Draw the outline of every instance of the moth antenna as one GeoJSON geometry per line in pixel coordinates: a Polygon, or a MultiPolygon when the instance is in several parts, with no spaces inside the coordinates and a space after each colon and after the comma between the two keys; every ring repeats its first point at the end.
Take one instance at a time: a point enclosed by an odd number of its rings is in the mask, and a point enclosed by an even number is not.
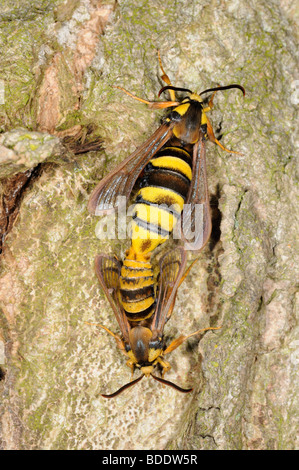
{"type": "Polygon", "coordinates": [[[164,91],[169,90],[180,91],[187,92],[192,94],[192,91],[188,89],[184,88],[176,87],[172,86],[168,86],[168,85],[164,87],[159,91],[158,96],[159,98],[160,96],[164,91]]]}
{"type": "Polygon", "coordinates": [[[188,393],[192,391],[194,389],[192,388],[186,389],[182,388],[176,384],[174,384],[174,383],[161,378],[156,376],[152,374],[150,375],[157,381],[163,384],[171,387],[180,392],[184,393],[188,393]]]}
{"type": "Polygon", "coordinates": [[[124,391],[125,390],[134,385],[141,380],[144,376],[145,375],[142,375],[136,379],[135,380],[128,383],[121,387],[120,389],[113,393],[108,395],[109,394],[101,394],[102,397],[107,398],[112,398],[118,395],[124,391]]]}
{"type": "Polygon", "coordinates": [[[235,84],[230,84],[232,85],[222,86],[221,86],[213,88],[207,89],[200,93],[201,96],[202,94],[214,91],[218,91],[223,90],[230,89],[234,88],[242,90],[243,96],[245,96],[245,89],[241,85],[235,84]]]}

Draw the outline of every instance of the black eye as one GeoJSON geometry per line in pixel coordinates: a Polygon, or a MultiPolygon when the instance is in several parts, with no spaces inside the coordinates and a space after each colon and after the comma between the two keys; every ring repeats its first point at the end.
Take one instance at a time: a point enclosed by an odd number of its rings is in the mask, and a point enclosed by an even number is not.
{"type": "Polygon", "coordinates": [[[150,341],[149,344],[149,348],[156,349],[163,349],[163,343],[162,339],[155,339],[157,340],[150,341]]]}
{"type": "Polygon", "coordinates": [[[181,120],[182,116],[176,111],[172,111],[168,116],[169,119],[173,122],[179,122],[181,120]]]}

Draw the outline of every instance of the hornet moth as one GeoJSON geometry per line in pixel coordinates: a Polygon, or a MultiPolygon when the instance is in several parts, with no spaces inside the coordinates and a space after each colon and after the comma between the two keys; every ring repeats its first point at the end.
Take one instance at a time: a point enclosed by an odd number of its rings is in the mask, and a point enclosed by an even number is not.
{"type": "Polygon", "coordinates": [[[112,307],[122,334],[121,338],[103,326],[99,325],[114,337],[120,350],[129,357],[127,364],[132,370],[138,368],[143,372],[141,376],[110,395],[102,395],[107,398],[113,397],[140,380],[144,376],[149,376],[182,392],[190,392],[163,379],[163,375],[170,369],[169,363],[164,360],[164,356],[175,349],[185,340],[199,331],[187,336],[181,336],[166,347],[163,338],[163,330],[172,313],[177,290],[189,271],[184,272],[186,264],[186,249],[199,250],[203,248],[209,239],[212,227],[207,183],[205,141],[210,140],[228,152],[237,153],[227,149],[216,139],[210,122],[206,113],[212,108],[214,97],[217,91],[235,88],[241,90],[245,97],[245,90],[241,85],[235,84],[207,89],[198,94],[188,89],[174,87],[165,73],[159,56],[159,62],[163,74],[162,79],[167,85],[160,90],[158,97],[165,91],[169,91],[171,101],[151,102],[138,97],[120,87],[117,87],[133,98],[142,102],[154,109],[173,108],[153,135],[121,163],[96,186],[89,199],[88,208],[91,213],[98,215],[110,213],[115,209],[119,196],[124,196],[127,202],[138,178],[140,177],[140,188],[136,196],[133,217],[131,246],[122,265],[115,257],[103,254],[96,257],[95,268],[100,283],[112,307]],[[151,257],[154,250],[167,240],[179,220],[182,227],[181,235],[185,245],[167,253],[160,261],[160,278],[158,286],[154,279],[151,257]],[[203,209],[201,233],[194,232],[197,205],[201,205],[203,209]],[[162,378],[157,377],[152,373],[156,365],[162,369],[162,378]],[[201,95],[209,92],[213,93],[207,104],[204,102],[201,95]],[[176,92],[188,93],[181,99],[176,99],[176,92]],[[187,224],[191,229],[184,234],[184,228],[187,224]]]}
{"type": "MultiPolygon", "coordinates": [[[[120,87],[116,87],[135,99],[144,103],[153,109],[175,108],[162,120],[161,126],[139,147],[110,173],[100,181],[91,194],[88,204],[88,209],[92,214],[101,215],[113,212],[118,203],[118,197],[123,196],[127,202],[138,178],[144,171],[143,186],[137,196],[144,205],[157,205],[165,203],[170,206],[175,202],[177,210],[174,218],[179,218],[183,228],[185,221],[189,221],[186,226],[195,227],[196,207],[200,203],[203,207],[203,221],[202,234],[192,234],[193,240],[188,239],[188,235],[182,229],[182,238],[187,249],[191,240],[193,250],[200,250],[208,241],[211,230],[211,220],[206,170],[206,162],[205,141],[209,140],[215,143],[224,150],[231,153],[239,153],[225,148],[215,137],[212,126],[206,114],[213,106],[213,100],[216,92],[233,88],[241,90],[245,97],[245,90],[241,85],[235,84],[206,89],[199,94],[195,93],[188,89],[172,86],[169,77],[165,74],[159,54],[159,62],[163,74],[162,79],[167,85],[160,90],[158,97],[168,89],[171,101],[151,102],[138,97],[120,87]],[[214,92],[206,105],[201,96],[209,92],[214,92]],[[176,99],[175,91],[189,94],[180,100],[176,99]],[[166,190],[172,190],[173,193],[178,192],[179,198],[169,197],[166,190]]],[[[142,219],[140,225],[144,225],[144,215],[139,217],[137,212],[137,217],[142,219]]],[[[163,229],[160,223],[159,230],[163,229]]]]}
{"type": "Polygon", "coordinates": [[[95,324],[113,336],[121,352],[128,357],[126,364],[130,367],[133,375],[135,369],[140,369],[141,375],[136,379],[126,384],[112,394],[100,394],[105,398],[113,398],[129,387],[133,386],[145,376],[150,376],[164,385],[168,385],[183,393],[191,392],[192,388],[184,389],[173,383],[164,379],[164,375],[172,366],[163,358],[178,347],[190,337],[207,330],[215,330],[221,327],[210,327],[202,329],[188,335],[181,335],[166,346],[163,334],[165,324],[171,316],[174,307],[177,290],[187,275],[197,259],[184,271],[186,264],[186,251],[181,246],[164,254],[160,261],[160,271],[157,302],[154,312],[150,317],[141,321],[129,322],[121,301],[120,291],[121,264],[116,257],[103,254],[98,255],[95,260],[95,268],[100,283],[113,310],[121,331],[122,336],[115,334],[103,325],[95,324]],[[155,367],[162,369],[162,378],[153,374],[155,367]]]}

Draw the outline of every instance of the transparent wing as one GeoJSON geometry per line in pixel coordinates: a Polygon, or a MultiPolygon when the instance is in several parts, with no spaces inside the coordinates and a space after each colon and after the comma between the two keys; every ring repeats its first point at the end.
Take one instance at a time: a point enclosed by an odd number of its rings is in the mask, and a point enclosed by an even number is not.
{"type": "Polygon", "coordinates": [[[185,244],[184,246],[186,250],[199,250],[203,248],[209,239],[210,237],[212,227],[209,200],[206,169],[206,162],[205,143],[202,139],[194,145],[193,152],[193,159],[192,180],[187,200],[183,210],[181,221],[181,238],[185,244]]]}
{"type": "Polygon", "coordinates": [[[153,336],[162,336],[165,323],[167,322],[171,315],[174,305],[177,290],[180,284],[180,281],[184,273],[187,258],[185,250],[181,247],[178,247],[166,253],[160,260],[160,268],[159,291],[157,305],[153,319],[151,328],[153,332],[153,336]]]}
{"type": "Polygon", "coordinates": [[[129,339],[129,334],[130,326],[127,319],[122,306],[119,301],[119,295],[118,297],[119,287],[119,281],[121,269],[121,265],[119,261],[114,257],[103,254],[99,254],[95,259],[95,269],[100,283],[111,306],[113,310],[124,338],[127,342],[129,339]]]}
{"type": "Polygon", "coordinates": [[[96,186],[91,195],[89,200],[88,207],[89,211],[97,215],[102,215],[111,212],[117,205],[119,196],[123,196],[128,199],[132,191],[134,185],[141,172],[148,162],[161,147],[168,141],[172,134],[172,129],[176,123],[173,122],[162,124],[151,137],[126,159],[122,162],[96,186]]]}

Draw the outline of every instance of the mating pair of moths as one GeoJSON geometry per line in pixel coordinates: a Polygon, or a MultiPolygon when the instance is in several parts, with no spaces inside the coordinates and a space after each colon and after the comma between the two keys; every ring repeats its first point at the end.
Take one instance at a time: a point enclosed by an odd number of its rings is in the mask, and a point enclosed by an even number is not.
{"type": "Polygon", "coordinates": [[[158,97],[168,89],[170,97],[169,101],[152,102],[136,97],[122,88],[118,87],[130,96],[146,104],[153,109],[173,108],[171,112],[164,118],[161,125],[148,140],[120,164],[97,185],[91,195],[88,206],[90,212],[99,215],[107,213],[115,208],[119,196],[124,196],[128,200],[137,179],[140,178],[140,188],[137,193],[132,220],[132,236],[131,245],[122,264],[115,257],[102,254],[97,256],[95,262],[96,273],[117,319],[122,336],[118,336],[103,326],[99,325],[114,337],[119,348],[128,357],[127,364],[133,372],[138,367],[141,371],[141,375],[110,395],[101,395],[107,398],[114,397],[130,386],[135,384],[145,376],[149,376],[182,392],[189,392],[193,389],[184,389],[164,379],[164,374],[172,367],[163,358],[189,338],[203,330],[185,336],[181,335],[166,347],[163,337],[164,326],[171,316],[178,288],[186,276],[190,268],[185,273],[186,261],[185,248],[179,247],[167,252],[160,260],[160,272],[158,285],[154,278],[151,256],[155,248],[166,241],[178,221],[184,226],[184,221],[188,221],[191,227],[195,227],[196,205],[201,204],[203,209],[203,225],[201,234],[195,233],[192,240],[186,238],[183,230],[182,237],[186,247],[191,240],[193,250],[200,250],[208,241],[211,231],[211,221],[206,172],[205,141],[210,140],[229,152],[215,137],[211,124],[206,114],[212,108],[214,95],[217,91],[233,88],[240,89],[245,96],[245,88],[236,84],[208,89],[198,94],[187,89],[174,87],[165,73],[159,55],[159,62],[163,74],[161,78],[167,85],[160,90],[158,97]],[[157,365],[162,371],[162,378],[156,376],[152,373],[157,365]],[[207,92],[214,92],[207,102],[200,97],[207,92]],[[181,99],[176,99],[175,91],[189,94],[181,99]]]}

